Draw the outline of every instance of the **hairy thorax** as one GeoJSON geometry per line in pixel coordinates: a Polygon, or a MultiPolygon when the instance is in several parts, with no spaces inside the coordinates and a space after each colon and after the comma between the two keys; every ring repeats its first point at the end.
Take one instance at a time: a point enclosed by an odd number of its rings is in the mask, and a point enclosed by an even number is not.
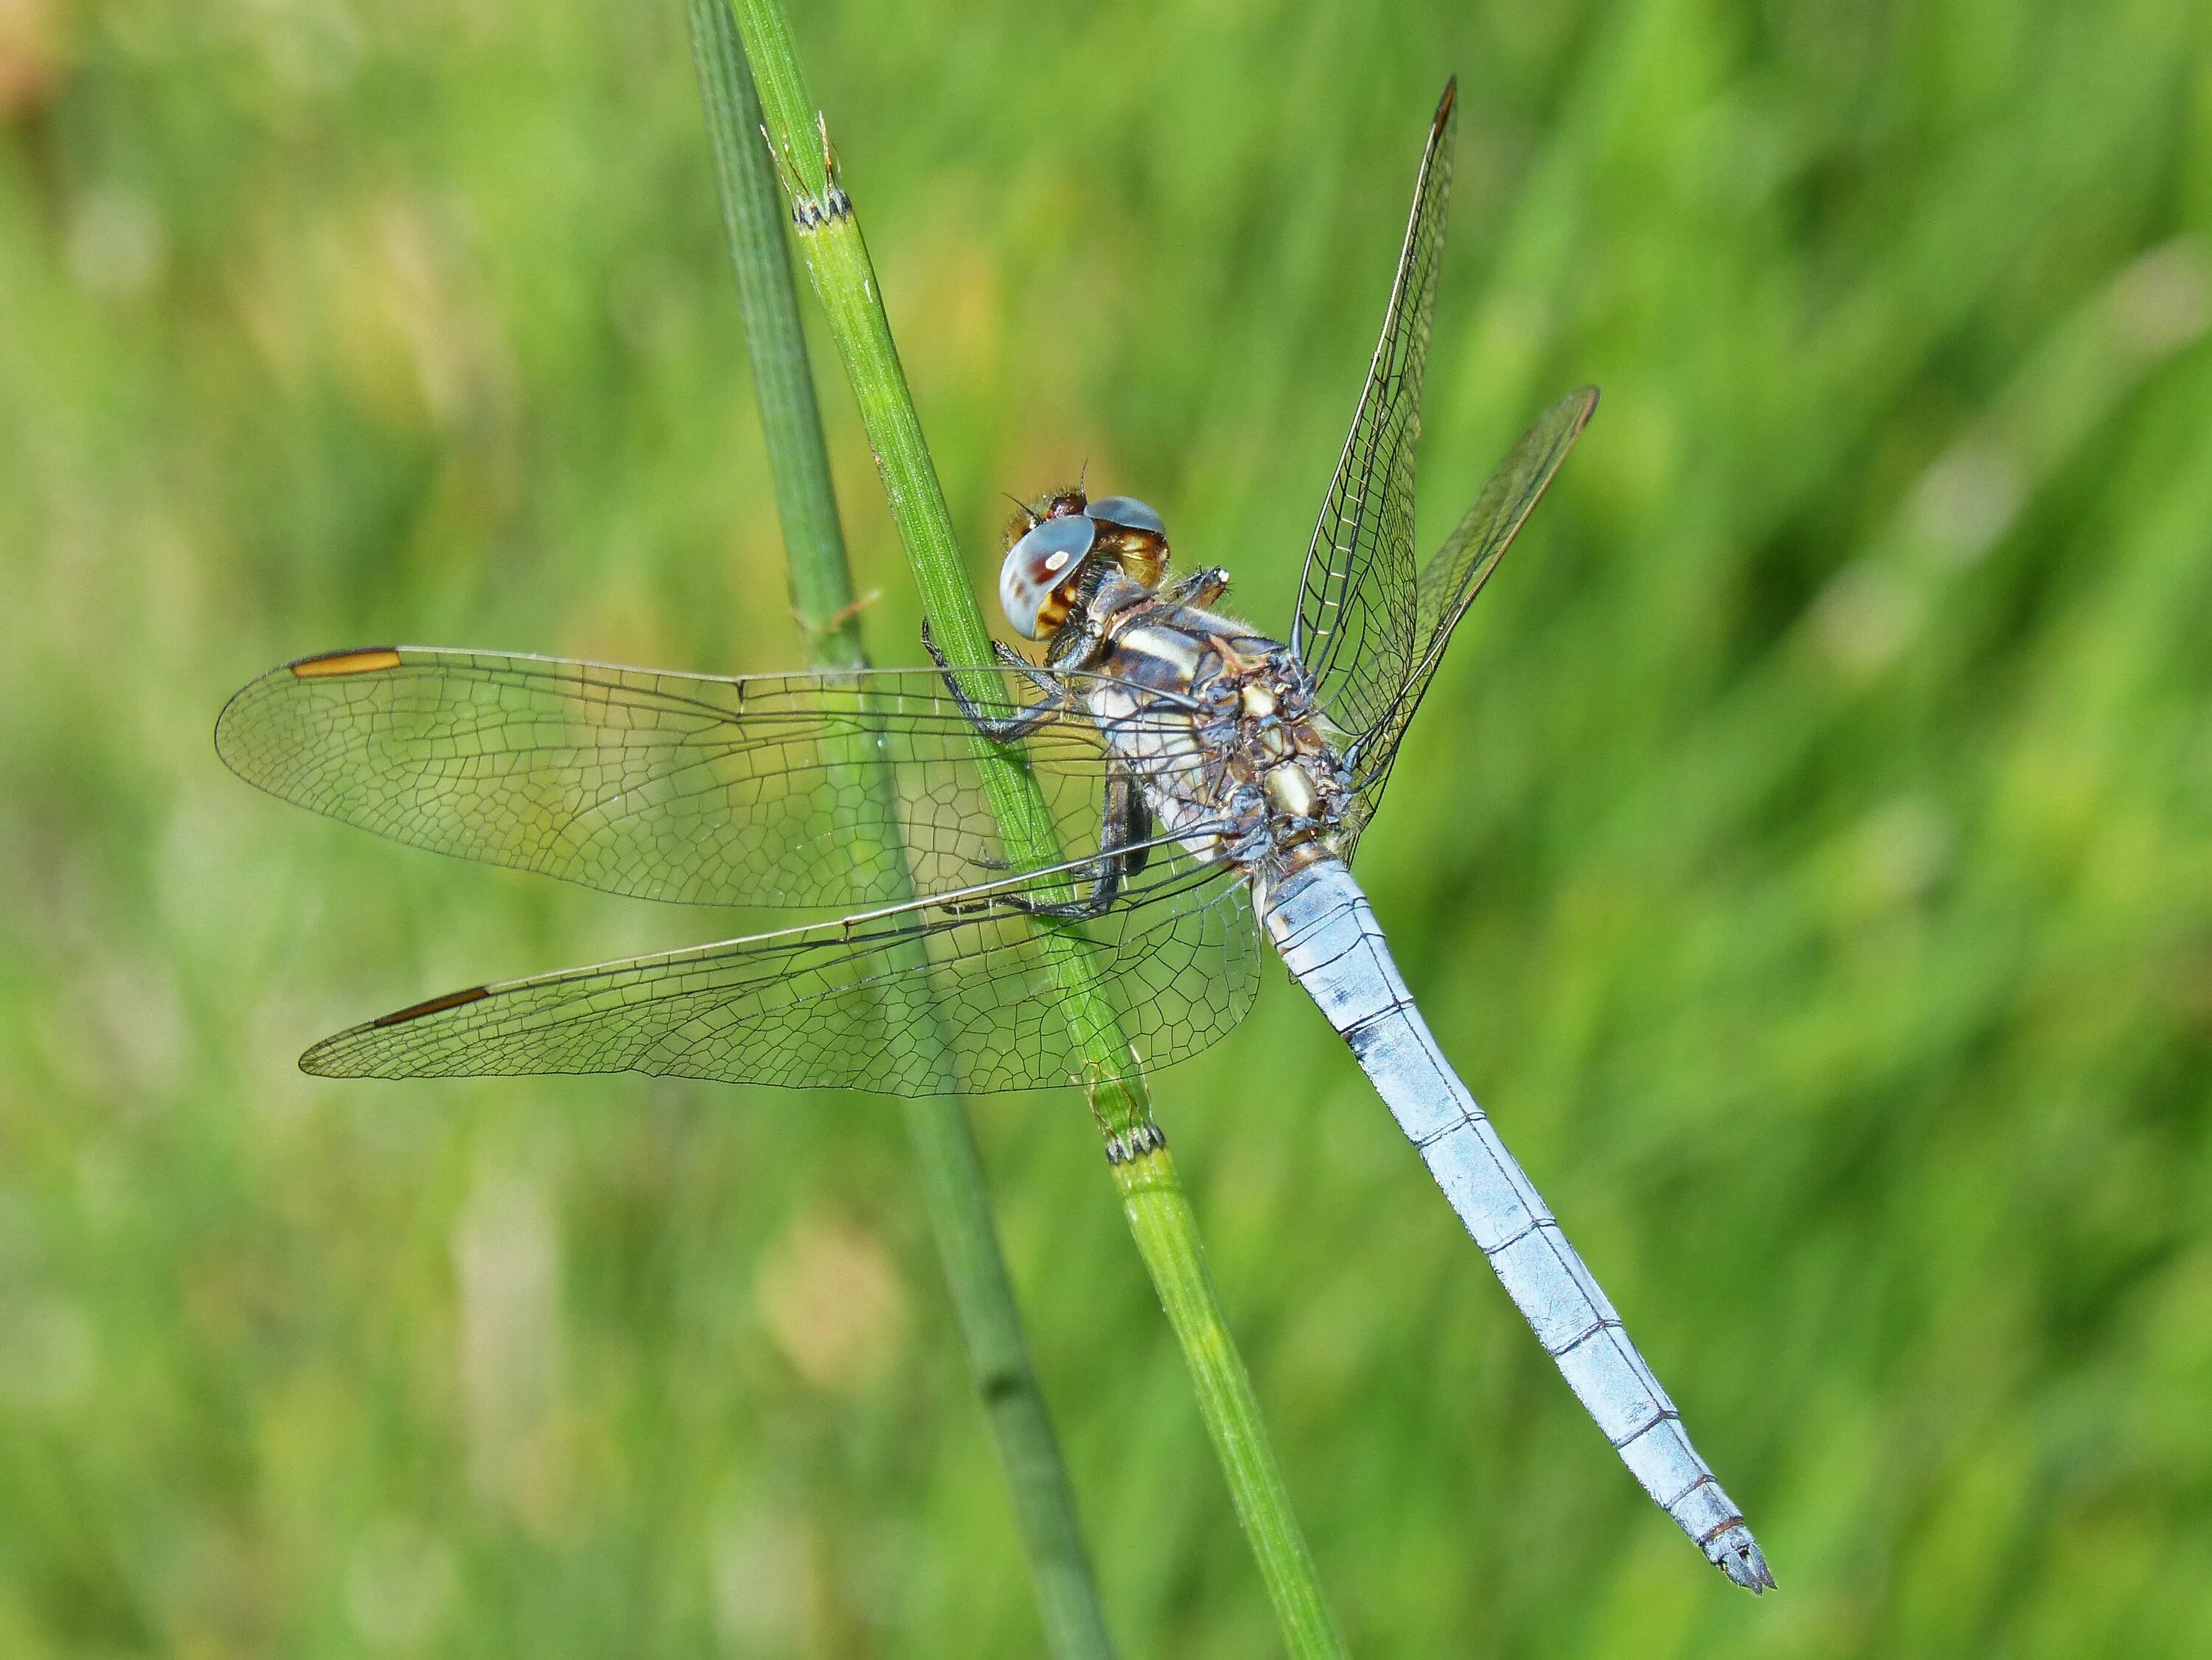
{"type": "Polygon", "coordinates": [[[1202,856],[1229,856],[1270,881],[1335,850],[1334,839],[1349,796],[1351,778],[1315,702],[1312,681],[1287,648],[1235,620],[1203,610],[1154,600],[1120,611],[1103,623],[1106,649],[1097,668],[1105,678],[1090,694],[1091,710],[1111,745],[1136,775],[1163,830],[1202,856]]]}

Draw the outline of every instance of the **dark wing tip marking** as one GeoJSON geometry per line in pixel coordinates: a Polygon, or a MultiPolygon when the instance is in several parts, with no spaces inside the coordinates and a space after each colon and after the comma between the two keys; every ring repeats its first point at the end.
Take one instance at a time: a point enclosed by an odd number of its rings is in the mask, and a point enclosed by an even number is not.
{"type": "Polygon", "coordinates": [[[489,994],[489,986],[478,986],[445,994],[377,1018],[368,1024],[373,1030],[391,1027],[483,999],[489,994]]]}
{"type": "Polygon", "coordinates": [[[1457,78],[1455,72],[1449,77],[1432,120],[1431,130],[1431,140],[1439,132],[1449,119],[1455,106],[1457,78]]]}
{"type": "Polygon", "coordinates": [[[301,659],[286,666],[296,678],[313,678],[382,672],[400,666],[403,660],[397,647],[377,647],[344,649],[301,659]]]}

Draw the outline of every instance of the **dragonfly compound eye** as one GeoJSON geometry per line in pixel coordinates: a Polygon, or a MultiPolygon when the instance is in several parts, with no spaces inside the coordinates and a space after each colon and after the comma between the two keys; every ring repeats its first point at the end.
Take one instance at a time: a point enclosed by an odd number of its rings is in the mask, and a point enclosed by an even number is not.
{"type": "Polygon", "coordinates": [[[1087,516],[1097,521],[1126,529],[1145,532],[1164,540],[1166,534],[1164,520],[1158,512],[1143,502],[1127,496],[1111,496],[1090,502],[1084,510],[1087,516]]]}
{"type": "Polygon", "coordinates": [[[1163,518],[1146,503],[1129,496],[1110,496],[1088,502],[1083,512],[1097,525],[1100,546],[1114,555],[1127,575],[1147,587],[1157,587],[1165,576],[1170,551],[1163,518]]]}
{"type": "Polygon", "coordinates": [[[1081,514],[1043,520],[1010,548],[1002,568],[1000,586],[1002,607],[1010,623],[1026,637],[1041,640],[1053,632],[1066,617],[1074,584],[1097,540],[1098,527],[1090,518],[1081,514]]]}

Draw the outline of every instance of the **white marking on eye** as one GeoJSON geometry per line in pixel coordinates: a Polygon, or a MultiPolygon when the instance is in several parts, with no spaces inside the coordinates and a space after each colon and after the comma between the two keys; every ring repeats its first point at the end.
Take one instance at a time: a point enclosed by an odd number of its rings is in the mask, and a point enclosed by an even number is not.
{"type": "Polygon", "coordinates": [[[1048,573],[1056,573],[1066,564],[1069,556],[1065,550],[1052,554],[1044,562],[1043,569],[1048,573]]]}

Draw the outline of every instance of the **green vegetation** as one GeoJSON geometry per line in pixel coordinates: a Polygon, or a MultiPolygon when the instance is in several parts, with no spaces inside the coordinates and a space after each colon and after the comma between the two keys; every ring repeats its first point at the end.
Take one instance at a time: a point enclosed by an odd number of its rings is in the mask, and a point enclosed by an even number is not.
{"type": "MultiPolygon", "coordinates": [[[[1360,867],[1428,1015],[1620,1304],[1771,1554],[1782,1593],[1755,1603],[1703,1568],[1587,1426],[1331,1033],[1278,976],[1243,1029],[1154,1089],[1337,1614],[1358,1654],[2197,1655],[2212,1635],[2212,27],[2189,2],[1869,8],[1148,9],[884,8],[797,20],[811,82],[830,109],[972,578],[990,576],[1004,501],[1075,474],[1158,504],[1185,558],[1228,563],[1249,615],[1280,622],[1381,311],[1423,121],[1448,69],[1462,74],[1462,151],[1424,438],[1427,544],[1535,409],[1585,380],[1607,401],[1431,690],[1360,867]]],[[[397,637],[737,670],[802,660],[680,9],[21,5],[0,31],[0,1653],[1032,1655],[1037,1618],[892,1104],[624,1079],[342,1086],[292,1071],[307,1041],[412,995],[740,927],[398,850],[252,796],[215,761],[207,731],[227,692],[284,657],[397,637]]],[[[977,1123],[1022,1303],[1124,1653],[1260,1657],[1280,1646],[1166,1329],[1073,1094],[983,1102],[977,1123]]],[[[916,663],[917,602],[847,398],[823,398],[873,649],[916,663]]]]}
{"type": "MultiPolygon", "coordinates": [[[[784,538],[794,611],[814,666],[829,670],[866,667],[859,602],[842,536],[787,244],[790,210],[779,187],[760,100],[735,18],[724,0],[687,0],[687,19],[784,538]]],[[[1032,1362],[997,1231],[978,1146],[955,1072],[945,1067],[930,1093],[902,1100],[918,1178],[970,1371],[1004,1472],[1036,1594],[1046,1645],[1054,1660],[1108,1660],[1113,1651],[1067,1475],[1032,1362]]],[[[853,739],[844,764],[869,793],[872,823],[886,829],[896,824],[896,771],[873,763],[866,739],[853,739]]],[[[927,952],[917,946],[907,960],[927,971],[927,952]]],[[[896,850],[896,836],[874,840],[875,850],[896,850]]],[[[902,869],[903,853],[887,862],[902,869]]]]}
{"type": "MultiPolygon", "coordinates": [[[[1160,1142],[1146,1080],[1127,1068],[1133,1048],[1102,977],[1104,964],[1079,926],[1040,920],[1034,933],[1072,1047],[1082,1058],[1081,1085],[1097,1122],[1132,1235],[1184,1354],[1197,1403],[1289,1651],[1298,1660],[1340,1660],[1345,1652],[1267,1432],[1256,1395],[1204,1258],[1201,1235],[1171,1152],[1160,1142]]],[[[780,0],[738,0],[733,11],[767,114],[761,125],[792,197],[797,241],[843,365],[921,599],[930,641],[953,664],[985,666],[994,660],[987,625],[964,574],[959,541],[891,334],[883,294],[863,239],[860,218],[840,179],[826,115],[811,97],[780,0]]],[[[1073,849],[1060,843],[1039,780],[1015,757],[978,731],[973,740],[985,798],[1007,858],[1017,869],[1042,871],[1064,864],[1073,849]]],[[[969,693],[986,708],[1006,702],[996,675],[969,673],[969,693]]],[[[1077,884],[1062,880],[1056,896],[1074,898],[1077,884]]]]}

